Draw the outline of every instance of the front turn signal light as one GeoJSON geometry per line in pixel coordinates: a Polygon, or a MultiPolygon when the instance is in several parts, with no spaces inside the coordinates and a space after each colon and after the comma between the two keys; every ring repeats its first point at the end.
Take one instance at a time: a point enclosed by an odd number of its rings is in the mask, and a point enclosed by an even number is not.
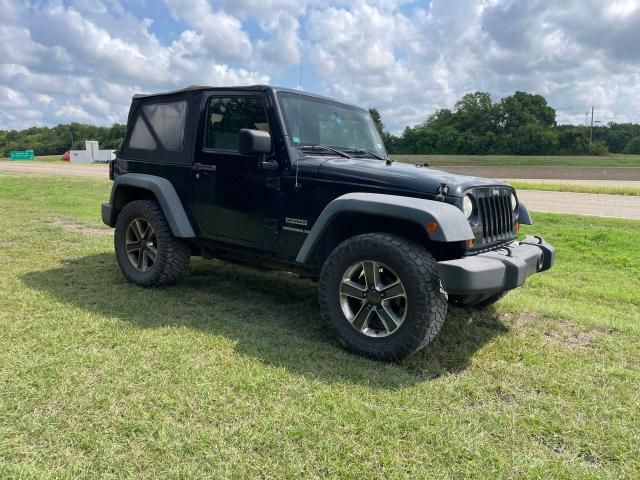
{"type": "Polygon", "coordinates": [[[516,234],[520,234],[519,233],[520,226],[519,223],[516,223],[515,226],[515,230],[516,234]]]}
{"type": "Polygon", "coordinates": [[[467,241],[466,239],[466,244],[467,248],[471,248],[474,244],[474,240],[472,239],[468,239],[467,241]]]}
{"type": "Polygon", "coordinates": [[[437,223],[432,221],[433,222],[430,222],[426,223],[425,228],[428,233],[433,233],[437,232],[439,227],[437,223]]]}

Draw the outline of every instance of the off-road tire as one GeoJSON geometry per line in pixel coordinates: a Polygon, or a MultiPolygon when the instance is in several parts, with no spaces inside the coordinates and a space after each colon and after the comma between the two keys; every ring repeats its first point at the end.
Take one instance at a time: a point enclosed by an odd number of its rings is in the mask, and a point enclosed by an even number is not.
{"type": "Polygon", "coordinates": [[[447,295],[442,286],[433,256],[423,247],[402,237],[386,233],[367,233],[350,238],[336,247],[326,260],[321,270],[319,282],[319,300],[321,313],[329,328],[341,344],[351,352],[376,360],[397,361],[419,350],[431,342],[440,331],[447,315],[447,295]],[[381,338],[369,337],[357,330],[347,319],[340,305],[340,286],[345,273],[354,263],[371,260],[385,264],[394,271],[404,286],[406,293],[406,315],[402,324],[391,335],[381,338]]]}
{"type": "Polygon", "coordinates": [[[191,251],[188,245],[174,237],[165,216],[157,202],[152,200],[138,200],[129,203],[124,207],[118,216],[115,228],[114,241],[117,261],[121,270],[126,278],[131,282],[142,287],[155,287],[173,284],[186,274],[189,264],[191,251]],[[157,246],[157,253],[156,260],[148,271],[142,272],[134,267],[128,257],[126,245],[126,231],[130,223],[137,218],[142,218],[152,226],[155,231],[157,246]]]}
{"type": "Polygon", "coordinates": [[[471,308],[479,310],[486,308],[496,303],[504,297],[509,291],[504,291],[487,296],[480,296],[476,297],[452,296],[449,297],[449,303],[453,306],[463,308],[471,308]]]}

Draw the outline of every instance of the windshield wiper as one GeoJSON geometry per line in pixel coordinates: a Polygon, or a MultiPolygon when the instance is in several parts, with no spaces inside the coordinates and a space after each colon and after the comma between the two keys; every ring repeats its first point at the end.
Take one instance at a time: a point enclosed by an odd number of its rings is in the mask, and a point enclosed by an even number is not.
{"type": "Polygon", "coordinates": [[[346,158],[353,158],[349,154],[343,151],[326,145],[316,144],[309,144],[307,145],[300,145],[297,147],[301,150],[318,150],[318,149],[332,152],[338,155],[342,156],[346,158]]]}
{"type": "Polygon", "coordinates": [[[366,149],[358,148],[349,148],[344,150],[347,152],[358,154],[365,154],[373,157],[380,160],[387,160],[387,159],[380,155],[372,151],[366,149]]]}

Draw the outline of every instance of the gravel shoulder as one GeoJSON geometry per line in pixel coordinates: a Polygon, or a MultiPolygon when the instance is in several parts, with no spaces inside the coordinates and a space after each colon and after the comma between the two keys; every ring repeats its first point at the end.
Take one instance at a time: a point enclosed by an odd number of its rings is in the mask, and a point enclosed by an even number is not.
{"type": "Polygon", "coordinates": [[[108,172],[107,165],[103,164],[91,164],[87,165],[73,164],[53,164],[41,163],[13,162],[5,161],[0,163],[0,172],[9,172],[28,173],[46,175],[68,175],[97,178],[108,178],[108,172]]]}
{"type": "Polygon", "coordinates": [[[520,179],[515,178],[507,180],[509,182],[517,182],[521,184],[525,183],[536,184],[568,185],[591,187],[602,187],[625,188],[631,188],[640,189],[640,181],[636,180],[612,180],[596,179],[588,180],[566,179],[547,179],[543,178],[537,179],[520,179]]]}

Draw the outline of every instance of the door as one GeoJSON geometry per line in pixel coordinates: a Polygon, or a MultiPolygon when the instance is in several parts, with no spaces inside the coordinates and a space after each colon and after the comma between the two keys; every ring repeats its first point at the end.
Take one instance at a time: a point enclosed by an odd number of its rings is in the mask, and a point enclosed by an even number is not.
{"type": "MultiPolygon", "coordinates": [[[[272,132],[265,96],[259,94],[233,95],[225,94],[209,96],[206,104],[204,132],[200,151],[196,154],[193,171],[193,207],[196,220],[202,233],[206,237],[252,245],[274,244],[278,235],[281,204],[280,175],[279,169],[272,171],[261,169],[259,155],[241,155],[238,150],[239,129],[247,128],[272,132]]],[[[272,146],[272,153],[267,155],[267,160],[277,160],[272,146]]]]}

